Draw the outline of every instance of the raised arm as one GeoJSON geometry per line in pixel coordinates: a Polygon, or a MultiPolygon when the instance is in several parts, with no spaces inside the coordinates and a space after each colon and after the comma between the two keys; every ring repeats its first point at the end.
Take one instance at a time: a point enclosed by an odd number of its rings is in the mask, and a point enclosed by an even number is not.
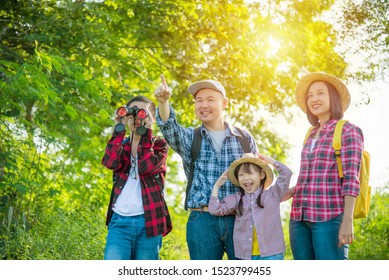
{"type": "Polygon", "coordinates": [[[227,171],[225,171],[218,179],[215,183],[213,188],[212,191],[211,196],[218,198],[218,193],[221,186],[226,182],[227,178],[227,171]]]}
{"type": "Polygon", "coordinates": [[[227,178],[227,171],[225,171],[219,178],[214,185],[208,207],[210,214],[218,216],[231,215],[229,214],[235,213],[237,203],[235,194],[232,194],[225,197],[221,200],[218,199],[218,193],[221,186],[226,182],[227,178]]]}
{"type": "Polygon", "coordinates": [[[275,187],[280,190],[276,192],[281,196],[281,202],[289,199],[293,196],[294,188],[295,187],[289,188],[290,181],[292,174],[291,170],[285,165],[269,157],[259,153],[256,153],[256,155],[268,164],[271,164],[280,174],[278,178],[277,179],[275,186],[275,187]]]}
{"type": "Polygon", "coordinates": [[[161,74],[161,83],[157,89],[155,90],[154,94],[158,103],[158,108],[161,119],[165,122],[167,121],[170,115],[169,98],[170,100],[171,94],[171,90],[168,86],[166,82],[166,80],[163,74],[161,74]]]}

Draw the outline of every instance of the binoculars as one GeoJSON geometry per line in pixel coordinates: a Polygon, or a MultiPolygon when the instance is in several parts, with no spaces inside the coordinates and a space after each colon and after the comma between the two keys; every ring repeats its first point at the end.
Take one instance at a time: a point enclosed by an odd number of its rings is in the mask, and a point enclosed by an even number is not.
{"type": "MultiPolygon", "coordinates": [[[[133,116],[134,118],[134,124],[135,122],[135,118],[137,118],[140,120],[142,120],[148,117],[148,113],[146,110],[139,108],[136,106],[131,107],[123,106],[118,108],[116,112],[119,117],[123,118],[129,116],[133,116]]],[[[136,128],[137,135],[143,135],[145,134],[147,130],[144,125],[141,125],[136,128]]],[[[125,128],[124,124],[120,123],[116,125],[115,130],[116,132],[120,132],[124,130],[125,128]]]]}
{"type": "Polygon", "coordinates": [[[121,117],[132,116],[136,117],[141,120],[146,118],[148,115],[147,111],[143,109],[140,109],[136,106],[131,107],[123,106],[117,109],[117,115],[121,117]]]}

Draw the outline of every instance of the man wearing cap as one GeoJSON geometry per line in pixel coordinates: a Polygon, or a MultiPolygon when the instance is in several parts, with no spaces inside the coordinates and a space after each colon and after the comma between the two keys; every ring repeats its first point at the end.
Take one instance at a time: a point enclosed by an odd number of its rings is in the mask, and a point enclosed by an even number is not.
{"type": "MultiPolygon", "coordinates": [[[[235,216],[231,215],[220,217],[210,215],[208,211],[208,205],[213,186],[222,173],[226,170],[233,161],[241,157],[244,152],[239,140],[239,136],[247,138],[252,154],[258,151],[254,138],[246,131],[242,130],[242,136],[237,129],[224,121],[224,109],[229,105],[225,89],[221,83],[215,80],[202,80],[189,85],[188,91],[194,96],[196,117],[202,122],[200,130],[202,142],[199,154],[194,166],[194,176],[187,198],[187,207],[190,212],[187,224],[186,238],[191,259],[200,260],[209,259],[213,260],[222,259],[225,251],[229,259],[235,259],[232,234],[235,216]]],[[[190,170],[192,141],[194,136],[194,128],[185,128],[178,124],[174,110],[169,102],[171,91],[168,86],[163,75],[161,75],[161,84],[154,93],[158,102],[157,123],[170,146],[182,157],[185,174],[188,178],[190,170]]],[[[237,192],[238,188],[227,181],[220,190],[219,197],[221,199],[230,194],[237,192]]]]}

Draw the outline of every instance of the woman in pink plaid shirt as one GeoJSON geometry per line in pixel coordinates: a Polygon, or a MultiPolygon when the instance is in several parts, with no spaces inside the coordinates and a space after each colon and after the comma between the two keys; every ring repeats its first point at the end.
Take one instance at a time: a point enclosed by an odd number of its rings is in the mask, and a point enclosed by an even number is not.
{"type": "Polygon", "coordinates": [[[285,246],[280,213],[280,204],[283,200],[283,198],[289,191],[289,184],[292,173],[289,168],[277,161],[261,154],[256,155],[248,153],[243,155],[240,159],[234,161],[226,172],[224,172],[214,185],[208,207],[210,213],[217,216],[229,215],[236,213],[233,236],[235,255],[238,259],[269,260],[280,260],[284,259],[285,246]],[[218,199],[219,188],[226,182],[227,178],[235,185],[241,188],[239,192],[227,196],[220,200],[218,199]],[[273,172],[269,165],[270,163],[280,173],[274,185],[272,187],[273,177],[273,172]]]}
{"type": "Polygon", "coordinates": [[[301,155],[300,172],[294,192],[290,218],[289,231],[291,247],[294,259],[301,260],[319,260],[326,259],[335,260],[346,259],[348,255],[348,245],[354,241],[353,231],[353,216],[355,200],[359,193],[359,182],[358,178],[363,148],[363,134],[360,128],[347,121],[343,128],[341,157],[344,177],[339,179],[336,157],[332,145],[332,141],[336,124],[343,116],[350,103],[350,94],[344,83],[334,76],[322,73],[313,73],[303,77],[299,82],[296,89],[296,95],[297,103],[306,114],[309,121],[314,127],[304,145],[301,155]]]}

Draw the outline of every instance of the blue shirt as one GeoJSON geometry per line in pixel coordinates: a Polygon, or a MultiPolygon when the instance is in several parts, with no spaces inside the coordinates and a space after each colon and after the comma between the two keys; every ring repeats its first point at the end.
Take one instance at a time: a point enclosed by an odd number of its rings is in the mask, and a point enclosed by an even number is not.
{"type": "MultiPolygon", "coordinates": [[[[214,184],[224,171],[228,169],[229,165],[235,160],[240,158],[244,152],[239,141],[240,133],[232,126],[225,122],[226,133],[226,137],[222,145],[221,151],[219,156],[213,145],[212,140],[207,130],[203,124],[201,127],[202,143],[200,152],[195,163],[193,180],[188,199],[188,208],[198,208],[208,205],[212,190],[214,184]]],[[[165,122],[160,118],[158,108],[157,111],[157,123],[170,147],[182,157],[185,175],[188,177],[190,172],[191,154],[191,149],[194,133],[194,128],[185,128],[178,124],[174,110],[170,105],[170,114],[169,119],[165,122]]],[[[228,195],[237,192],[238,188],[232,184],[228,179],[227,182],[220,188],[219,197],[221,199],[228,195]]],[[[243,130],[244,136],[248,139],[252,153],[256,153],[258,150],[253,136],[249,133],[243,130]]]]}

